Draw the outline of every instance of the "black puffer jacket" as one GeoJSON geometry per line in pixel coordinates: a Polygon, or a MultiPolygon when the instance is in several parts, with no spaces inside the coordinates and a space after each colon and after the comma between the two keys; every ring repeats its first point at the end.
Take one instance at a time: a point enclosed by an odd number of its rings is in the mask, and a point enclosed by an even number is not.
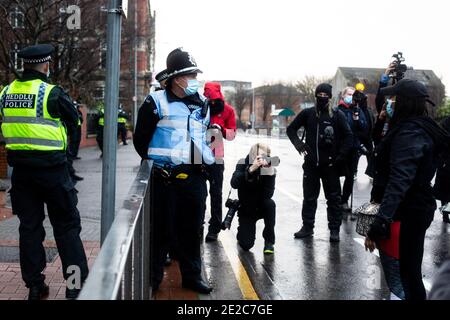
{"type": "Polygon", "coordinates": [[[437,169],[439,157],[438,153],[447,147],[448,137],[447,133],[428,117],[423,116],[409,119],[400,123],[387,134],[375,151],[375,171],[374,186],[372,190],[372,200],[381,204],[379,214],[390,219],[401,220],[405,217],[416,215],[420,215],[430,221],[433,217],[436,205],[431,186],[431,181],[437,169]]]}
{"type": "Polygon", "coordinates": [[[287,134],[290,140],[298,151],[302,144],[297,132],[303,126],[306,131],[306,144],[309,152],[305,158],[305,162],[317,166],[333,164],[337,159],[343,161],[352,147],[353,135],[345,116],[342,111],[336,110],[332,112],[332,116],[327,112],[318,112],[316,107],[302,110],[287,128],[287,134]],[[331,126],[333,134],[330,141],[327,137],[330,131],[331,126]]]}
{"type": "Polygon", "coordinates": [[[236,168],[231,180],[231,184],[232,188],[237,189],[241,208],[239,214],[246,213],[250,214],[257,211],[256,209],[264,200],[271,199],[274,193],[275,187],[275,181],[276,175],[261,175],[261,169],[259,169],[253,173],[249,173],[248,170],[251,164],[249,162],[249,155],[245,159],[241,159],[236,166],[236,168]]]}

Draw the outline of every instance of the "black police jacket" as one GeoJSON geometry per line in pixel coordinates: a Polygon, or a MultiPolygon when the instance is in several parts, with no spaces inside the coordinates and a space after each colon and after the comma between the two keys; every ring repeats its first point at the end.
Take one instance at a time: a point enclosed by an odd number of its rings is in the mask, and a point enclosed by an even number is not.
{"type": "Polygon", "coordinates": [[[313,107],[301,111],[287,128],[287,134],[290,140],[297,150],[301,149],[302,142],[299,137],[297,132],[301,127],[305,127],[305,134],[307,149],[307,154],[305,158],[306,163],[318,166],[324,165],[327,166],[338,161],[343,161],[352,147],[353,139],[353,134],[342,111],[334,110],[331,113],[327,112],[319,112],[317,108],[313,107]],[[331,136],[330,132],[334,133],[331,136]]]}
{"type": "Polygon", "coordinates": [[[261,168],[252,173],[251,174],[248,170],[251,165],[249,162],[249,155],[245,159],[241,159],[236,166],[235,171],[232,176],[231,183],[231,187],[238,190],[238,195],[241,207],[240,214],[244,212],[250,213],[255,211],[264,200],[271,199],[274,193],[275,187],[275,181],[276,175],[265,175],[261,174],[261,168]]]}
{"type": "Polygon", "coordinates": [[[375,150],[375,174],[371,196],[373,201],[381,203],[379,214],[387,219],[401,220],[407,218],[424,218],[430,222],[433,217],[436,205],[431,186],[431,181],[436,171],[438,163],[439,152],[445,148],[448,138],[445,132],[430,118],[423,116],[401,121],[396,127],[391,129],[375,150]]]}
{"type": "MultiPolygon", "coordinates": [[[[7,157],[8,164],[12,167],[52,167],[62,165],[67,162],[66,150],[58,151],[46,151],[8,150],[7,157]]],[[[78,115],[77,110],[70,97],[65,93],[61,87],[55,86],[50,92],[47,105],[48,111],[51,116],[56,118],[60,118],[67,130],[68,136],[71,136],[76,130],[78,122],[78,115]]],[[[46,75],[37,71],[31,70],[25,70],[21,78],[22,81],[26,81],[38,79],[47,82],[49,81],[46,75]]]]}

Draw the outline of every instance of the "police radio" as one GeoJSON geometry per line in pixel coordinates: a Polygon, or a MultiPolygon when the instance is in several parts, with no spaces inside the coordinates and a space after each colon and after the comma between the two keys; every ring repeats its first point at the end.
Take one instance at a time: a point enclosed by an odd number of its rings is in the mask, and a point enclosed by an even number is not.
{"type": "Polygon", "coordinates": [[[201,111],[201,116],[202,118],[206,118],[206,117],[208,113],[209,103],[209,99],[205,99],[205,102],[204,100],[203,105],[201,111]]]}

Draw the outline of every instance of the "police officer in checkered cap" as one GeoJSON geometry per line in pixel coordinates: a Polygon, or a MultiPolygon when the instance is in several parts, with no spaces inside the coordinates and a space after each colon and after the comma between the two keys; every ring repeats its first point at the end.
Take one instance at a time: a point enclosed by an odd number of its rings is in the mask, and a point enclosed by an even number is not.
{"type": "MultiPolygon", "coordinates": [[[[19,52],[19,57],[23,59],[24,69],[22,76],[5,87],[0,94],[0,108],[3,116],[2,131],[6,144],[8,164],[13,168],[11,180],[11,199],[13,213],[17,215],[20,221],[19,231],[20,235],[20,262],[22,277],[29,291],[29,300],[38,300],[49,294],[49,288],[45,283],[46,254],[42,243],[45,238],[43,223],[45,217],[44,204],[46,204],[62,264],[64,278],[67,279],[73,273],[68,273],[68,266],[79,266],[82,283],[88,274],[87,260],[79,234],[81,230],[80,217],[77,207],[77,196],[73,181],[69,171],[71,166],[67,157],[67,138],[77,126],[78,116],[76,109],[68,95],[59,87],[49,83],[50,63],[54,47],[48,44],[40,44],[25,48],[19,52]]],[[[76,298],[81,288],[66,288],[66,298],[76,298]]]]}

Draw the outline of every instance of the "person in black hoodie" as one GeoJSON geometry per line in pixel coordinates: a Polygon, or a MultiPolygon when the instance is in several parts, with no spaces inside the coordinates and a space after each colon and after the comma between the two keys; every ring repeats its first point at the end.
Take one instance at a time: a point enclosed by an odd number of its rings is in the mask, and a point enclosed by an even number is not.
{"type": "Polygon", "coordinates": [[[332,96],[332,86],[326,83],[319,84],[315,91],[317,102],[315,107],[301,111],[287,128],[287,134],[290,140],[300,154],[305,155],[303,183],[303,199],[302,215],[303,225],[301,229],[294,234],[295,238],[305,238],[313,235],[313,231],[317,206],[317,201],[320,191],[320,181],[322,180],[325,196],[327,200],[328,224],[330,231],[330,241],[339,242],[339,232],[342,216],[340,189],[339,173],[352,146],[353,140],[353,134],[342,111],[331,109],[330,100],[332,96]],[[301,127],[305,128],[306,143],[300,139],[297,132],[301,127]]]}
{"type": "Polygon", "coordinates": [[[239,223],[237,237],[238,242],[242,249],[246,251],[253,247],[255,241],[256,223],[259,219],[264,219],[265,227],[263,233],[263,237],[265,241],[264,254],[271,254],[274,252],[275,236],[275,219],[276,207],[275,202],[271,199],[274,193],[275,187],[276,169],[266,160],[270,155],[270,149],[266,144],[259,143],[252,146],[249,155],[244,159],[239,160],[231,180],[231,187],[238,190],[238,194],[240,206],[238,210],[239,223]]]}
{"type": "Polygon", "coordinates": [[[374,246],[377,241],[390,238],[390,224],[393,220],[401,222],[399,250],[400,274],[406,300],[426,300],[426,293],[422,280],[421,266],[423,257],[425,233],[432,221],[436,207],[436,203],[431,185],[431,181],[436,171],[440,152],[449,148],[450,137],[443,129],[427,116],[426,105],[428,94],[425,86],[418,81],[407,79],[402,79],[393,86],[387,87],[380,90],[381,95],[395,96],[394,113],[389,125],[389,131],[375,150],[375,172],[374,185],[372,191],[372,201],[380,204],[380,209],[368,233],[369,248],[374,246]]]}

